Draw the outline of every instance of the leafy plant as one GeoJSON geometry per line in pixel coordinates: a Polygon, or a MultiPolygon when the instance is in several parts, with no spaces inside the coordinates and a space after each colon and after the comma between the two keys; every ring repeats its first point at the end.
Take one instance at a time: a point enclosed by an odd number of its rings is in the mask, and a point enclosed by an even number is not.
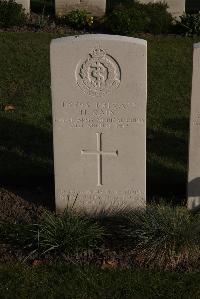
{"type": "Polygon", "coordinates": [[[66,15],[65,16],[61,16],[57,18],[57,23],[64,25],[68,25],[78,30],[90,27],[93,25],[94,19],[87,11],[83,10],[77,10],[79,9],[72,11],[66,15]]]}
{"type": "Polygon", "coordinates": [[[0,0],[0,27],[6,27],[4,28],[15,26],[19,26],[24,25],[24,24],[26,20],[26,15],[24,10],[22,7],[22,5],[16,3],[15,1],[11,0],[5,1],[7,0],[0,0]]]}

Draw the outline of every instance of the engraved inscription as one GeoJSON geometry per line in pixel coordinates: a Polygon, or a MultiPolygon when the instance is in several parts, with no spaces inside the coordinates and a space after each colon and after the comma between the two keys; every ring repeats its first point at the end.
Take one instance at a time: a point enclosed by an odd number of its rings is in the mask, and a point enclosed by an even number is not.
{"type": "Polygon", "coordinates": [[[121,77],[121,71],[119,66],[115,59],[108,54],[107,54],[105,50],[100,48],[101,47],[96,47],[88,56],[84,62],[78,63],[75,74],[77,83],[80,88],[87,94],[91,96],[102,96],[108,93],[112,90],[120,85],[121,77]]]}
{"type": "Polygon", "coordinates": [[[102,138],[102,133],[96,133],[97,139],[97,149],[98,150],[94,151],[81,150],[81,154],[84,155],[96,155],[97,157],[97,186],[102,186],[102,156],[118,156],[118,152],[117,150],[113,152],[106,152],[102,151],[102,143],[101,136],[102,138]]]}
{"type": "Polygon", "coordinates": [[[100,118],[84,117],[80,117],[76,118],[70,117],[72,118],[54,118],[54,122],[62,123],[67,125],[69,128],[76,129],[86,128],[90,129],[94,128],[99,129],[103,128],[108,129],[113,128],[118,129],[122,129],[129,128],[134,125],[144,125],[145,123],[145,119],[141,118],[120,118],[112,117],[114,118],[108,117],[100,118]]]}
{"type": "Polygon", "coordinates": [[[79,197],[84,201],[96,201],[99,199],[103,201],[103,200],[112,201],[118,200],[123,201],[123,200],[142,199],[144,196],[144,192],[138,189],[134,189],[116,190],[108,190],[104,189],[92,190],[87,190],[83,191],[77,190],[70,190],[58,189],[58,195],[60,200],[70,200],[71,202],[75,202],[79,197]]]}
{"type": "Polygon", "coordinates": [[[200,126],[200,113],[197,113],[195,116],[194,120],[192,121],[192,125],[196,126],[200,126]]]}
{"type": "Polygon", "coordinates": [[[68,100],[66,99],[61,102],[61,106],[64,112],[64,117],[60,118],[54,118],[54,122],[62,123],[68,127],[76,129],[86,128],[90,129],[91,128],[101,129],[102,128],[108,129],[112,128],[119,129],[124,129],[129,128],[136,125],[141,125],[145,124],[145,119],[137,113],[136,115],[137,108],[135,103],[131,101],[125,102],[109,102],[89,101],[83,102],[80,100],[68,100]]]}

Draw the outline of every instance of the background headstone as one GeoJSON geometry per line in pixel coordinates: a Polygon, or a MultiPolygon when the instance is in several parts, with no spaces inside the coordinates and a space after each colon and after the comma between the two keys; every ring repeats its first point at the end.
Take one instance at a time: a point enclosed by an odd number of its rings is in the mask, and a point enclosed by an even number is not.
{"type": "Polygon", "coordinates": [[[25,13],[29,14],[30,12],[30,0],[15,0],[16,3],[21,4],[24,9],[25,9],[25,13]]]}
{"type": "Polygon", "coordinates": [[[168,10],[172,15],[175,18],[179,18],[185,11],[185,1],[187,0],[138,0],[142,3],[146,4],[150,2],[151,2],[155,3],[160,2],[166,3],[168,6],[168,10]]]}
{"type": "Polygon", "coordinates": [[[127,37],[96,34],[62,38],[53,40],[51,44],[51,67],[53,111],[55,181],[56,205],[57,211],[61,211],[67,206],[75,204],[75,208],[89,212],[127,207],[145,207],[146,189],[146,109],[147,87],[147,46],[144,40],[127,37]]]}
{"type": "Polygon", "coordinates": [[[188,185],[188,209],[196,209],[200,208],[200,43],[194,45],[193,68],[192,90],[191,103],[190,127],[189,156],[189,162],[188,185]]]}
{"type": "Polygon", "coordinates": [[[55,0],[55,5],[56,15],[63,15],[69,12],[77,9],[84,10],[85,10],[91,13],[91,15],[96,16],[101,16],[105,14],[106,8],[106,0],[55,0]]]}

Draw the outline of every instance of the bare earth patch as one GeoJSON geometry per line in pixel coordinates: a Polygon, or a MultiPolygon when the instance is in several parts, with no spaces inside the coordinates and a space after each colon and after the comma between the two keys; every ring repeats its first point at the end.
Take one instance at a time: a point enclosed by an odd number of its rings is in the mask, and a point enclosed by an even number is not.
{"type": "Polygon", "coordinates": [[[0,188],[0,222],[17,223],[37,223],[40,218],[43,214],[45,209],[43,208],[41,204],[37,204],[32,202],[29,202],[20,196],[15,194],[15,193],[10,191],[3,188],[0,188]]]}

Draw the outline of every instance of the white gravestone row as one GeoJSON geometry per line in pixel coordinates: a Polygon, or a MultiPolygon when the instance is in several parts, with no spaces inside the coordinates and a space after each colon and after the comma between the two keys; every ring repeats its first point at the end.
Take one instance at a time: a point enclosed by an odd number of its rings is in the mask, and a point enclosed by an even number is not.
{"type": "Polygon", "coordinates": [[[168,10],[172,15],[174,18],[178,19],[185,11],[185,4],[186,0],[139,0],[141,3],[145,3],[146,4],[151,2],[155,3],[162,2],[167,4],[168,6],[168,10]]]}
{"type": "Polygon", "coordinates": [[[91,13],[92,15],[97,16],[101,16],[105,14],[106,8],[106,0],[55,0],[55,5],[56,15],[63,15],[69,12],[77,9],[84,10],[85,10],[91,13]]]}
{"type": "Polygon", "coordinates": [[[144,207],[146,200],[146,111],[147,89],[147,46],[144,40],[127,37],[104,35],[82,35],[84,36],[69,37],[53,40],[51,44],[51,69],[53,112],[55,185],[57,211],[63,211],[66,206],[73,206],[77,209],[90,213],[97,211],[122,208],[144,207]]]}
{"type": "Polygon", "coordinates": [[[193,67],[192,91],[191,102],[190,128],[189,154],[189,160],[188,183],[188,208],[192,210],[199,209],[200,207],[200,43],[194,44],[193,67]]]}
{"type": "MultiPolygon", "coordinates": [[[[85,10],[91,13],[92,15],[97,16],[102,16],[105,14],[106,10],[106,0],[55,0],[55,7],[56,15],[63,15],[73,10],[79,9],[81,10],[85,10]]],[[[168,5],[168,10],[172,15],[173,17],[177,18],[185,12],[185,0],[163,0],[164,3],[165,1],[168,5]]],[[[22,5],[26,12],[26,13],[30,13],[30,0],[14,0],[18,3],[22,5]]],[[[160,0],[140,0],[141,3],[147,3],[152,2],[157,3],[155,2],[160,2],[160,0]]]]}

